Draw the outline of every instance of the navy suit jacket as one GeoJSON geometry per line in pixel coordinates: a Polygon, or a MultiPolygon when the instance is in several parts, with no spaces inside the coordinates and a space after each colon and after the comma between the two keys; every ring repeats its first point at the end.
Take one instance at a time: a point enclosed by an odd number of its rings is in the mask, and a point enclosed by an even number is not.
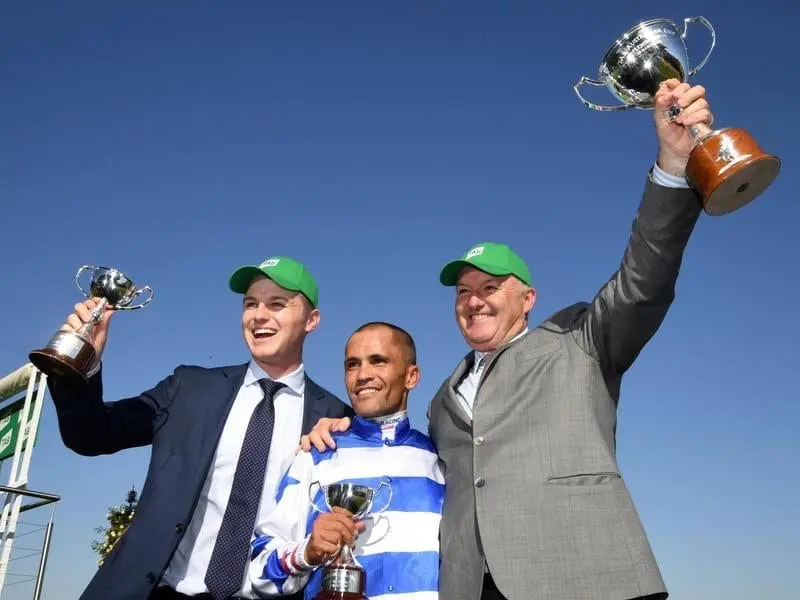
{"type": "MultiPolygon", "coordinates": [[[[245,365],[213,368],[181,366],[154,387],[138,396],[104,403],[101,373],[94,375],[85,388],[68,387],[51,378],[48,383],[56,410],[61,436],[66,446],[81,455],[92,456],[114,453],[127,448],[152,445],[150,464],[133,521],[81,596],[81,600],[146,600],[166,568],[181,539],[192,515],[212,461],[228,412],[243,381],[247,369],[245,365]]],[[[307,434],[321,417],[352,416],[353,409],[306,377],[302,432],[307,434]]]]}

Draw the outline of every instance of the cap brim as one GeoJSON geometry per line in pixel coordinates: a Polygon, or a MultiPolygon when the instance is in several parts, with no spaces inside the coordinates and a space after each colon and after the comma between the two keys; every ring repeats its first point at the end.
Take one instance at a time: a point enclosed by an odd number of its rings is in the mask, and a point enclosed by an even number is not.
{"type": "Polygon", "coordinates": [[[249,288],[251,282],[257,275],[268,276],[263,270],[256,266],[249,265],[237,268],[230,277],[229,286],[232,291],[239,294],[245,294],[249,288]]]}
{"type": "Polygon", "coordinates": [[[454,260],[445,265],[440,274],[440,283],[445,286],[453,286],[457,283],[459,275],[462,269],[467,266],[474,266],[464,260],[454,260]]]}
{"type": "MultiPolygon", "coordinates": [[[[303,293],[301,289],[295,285],[288,282],[274,273],[269,273],[260,267],[254,266],[242,266],[235,270],[230,279],[229,284],[230,289],[236,293],[241,294],[245,294],[248,290],[253,280],[257,276],[262,276],[267,277],[286,290],[293,292],[299,292],[303,293]]],[[[309,298],[309,300],[313,306],[314,304],[309,298]]]]}
{"type": "Polygon", "coordinates": [[[478,270],[493,276],[500,276],[511,275],[512,273],[506,269],[494,267],[487,264],[476,264],[468,260],[460,259],[449,262],[443,269],[440,274],[440,281],[443,286],[455,286],[462,270],[466,267],[470,267],[478,270]]]}

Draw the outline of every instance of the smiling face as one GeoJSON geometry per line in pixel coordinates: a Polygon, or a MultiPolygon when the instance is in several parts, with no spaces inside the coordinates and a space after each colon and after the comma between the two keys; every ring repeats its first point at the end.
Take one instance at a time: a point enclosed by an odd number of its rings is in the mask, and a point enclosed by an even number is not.
{"type": "Polygon", "coordinates": [[[527,322],[526,316],[532,309],[535,303],[535,291],[511,275],[501,276],[493,276],[472,267],[466,267],[460,274],[456,287],[455,313],[458,326],[468,344],[475,350],[482,352],[490,352],[500,347],[512,339],[523,330],[527,322]]]}
{"type": "Polygon", "coordinates": [[[406,409],[408,392],[418,384],[420,372],[416,365],[413,346],[403,339],[404,335],[384,325],[374,325],[358,331],[349,338],[345,351],[345,384],[351,403],[356,414],[365,418],[374,418],[389,415],[406,409]]]}
{"type": "Polygon", "coordinates": [[[244,338],[255,361],[273,378],[278,378],[296,369],[302,361],[302,350],[305,336],[318,326],[320,315],[319,311],[313,308],[301,293],[289,291],[279,286],[271,280],[262,276],[253,280],[243,299],[242,325],[244,338]]]}

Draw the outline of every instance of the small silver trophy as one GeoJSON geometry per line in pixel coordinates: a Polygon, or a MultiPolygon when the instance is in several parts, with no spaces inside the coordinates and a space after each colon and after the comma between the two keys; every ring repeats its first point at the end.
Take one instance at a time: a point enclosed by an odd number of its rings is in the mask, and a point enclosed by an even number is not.
{"type": "Polygon", "coordinates": [[[30,352],[29,357],[32,364],[47,375],[74,385],[87,382],[87,374],[95,363],[96,351],[91,341],[91,332],[95,324],[100,321],[106,310],[133,310],[141,308],[152,300],[154,291],[148,286],[138,289],[128,277],[115,268],[84,265],[79,268],[75,277],[76,286],[88,298],[101,298],[91,314],[91,320],[77,331],[58,331],[51,338],[46,347],[30,352]],[[80,277],[86,272],[91,273],[88,293],[81,285],[80,277]],[[144,301],[136,305],[132,305],[133,300],[144,293],[149,294],[144,301]]]}
{"type": "MultiPolygon", "coordinates": [[[[383,480],[377,489],[368,486],[345,483],[322,485],[316,480],[309,486],[309,498],[314,509],[319,512],[333,512],[334,506],[351,512],[354,520],[364,519],[368,515],[380,514],[389,508],[392,496],[392,487],[383,480]],[[388,498],[384,507],[378,511],[373,511],[373,502],[382,487],[388,488],[388,498]],[[328,510],[326,511],[316,505],[312,491],[316,485],[321,489],[328,510]]],[[[366,600],[366,573],[353,554],[351,547],[346,545],[325,563],[323,570],[321,589],[314,600],[366,600]]]]}

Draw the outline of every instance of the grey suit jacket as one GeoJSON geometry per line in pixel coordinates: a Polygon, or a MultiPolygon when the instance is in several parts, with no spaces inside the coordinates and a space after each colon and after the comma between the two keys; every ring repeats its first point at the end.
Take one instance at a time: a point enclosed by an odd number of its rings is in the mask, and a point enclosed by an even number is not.
{"type": "Polygon", "coordinates": [[[440,599],[445,600],[479,600],[485,564],[501,592],[510,600],[625,600],[642,596],[663,600],[668,595],[643,528],[617,464],[615,447],[616,413],[622,376],[660,326],[672,301],[684,250],[701,210],[693,191],[662,187],[648,180],[621,266],[590,303],[581,303],[565,308],[522,337],[491,354],[478,387],[472,422],[459,406],[454,390],[472,363],[471,352],[439,389],[429,408],[430,430],[445,468],[446,494],[441,531],[440,599]]]}

